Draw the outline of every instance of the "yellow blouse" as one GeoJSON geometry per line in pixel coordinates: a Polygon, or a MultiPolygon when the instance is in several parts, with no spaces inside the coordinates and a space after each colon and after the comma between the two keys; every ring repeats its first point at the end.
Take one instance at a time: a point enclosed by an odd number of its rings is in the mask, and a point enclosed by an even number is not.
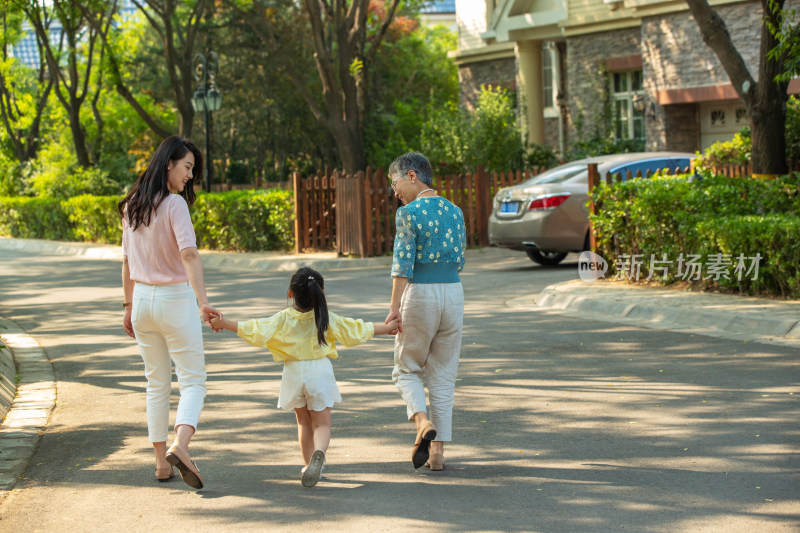
{"type": "Polygon", "coordinates": [[[270,317],[238,322],[237,335],[255,346],[269,348],[275,361],[300,360],[313,360],[328,357],[333,359],[339,356],[334,344],[335,340],[346,347],[355,346],[366,342],[374,336],[374,327],[372,323],[357,319],[348,318],[329,312],[329,327],[326,333],[327,346],[321,346],[318,342],[313,310],[304,313],[292,308],[288,308],[270,317]]]}

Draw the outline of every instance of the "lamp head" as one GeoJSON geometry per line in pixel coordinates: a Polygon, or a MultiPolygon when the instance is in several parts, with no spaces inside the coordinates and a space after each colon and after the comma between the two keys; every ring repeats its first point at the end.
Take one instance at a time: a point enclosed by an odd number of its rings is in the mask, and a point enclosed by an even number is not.
{"type": "Polygon", "coordinates": [[[206,104],[208,107],[209,111],[217,111],[221,108],[222,95],[216,87],[216,85],[212,82],[208,91],[206,95],[206,104]]]}
{"type": "Polygon", "coordinates": [[[199,85],[196,90],[191,99],[193,108],[197,112],[201,112],[205,111],[205,93],[203,89],[202,85],[199,85]]]}

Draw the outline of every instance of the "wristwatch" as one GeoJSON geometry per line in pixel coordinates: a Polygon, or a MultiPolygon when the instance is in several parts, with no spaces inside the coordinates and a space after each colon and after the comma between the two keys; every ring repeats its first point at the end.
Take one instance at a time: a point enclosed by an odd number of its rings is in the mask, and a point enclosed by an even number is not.
{"type": "Polygon", "coordinates": [[[122,307],[123,305],[123,309],[133,304],[131,303],[133,302],[128,301],[130,302],[123,302],[122,307]]]}

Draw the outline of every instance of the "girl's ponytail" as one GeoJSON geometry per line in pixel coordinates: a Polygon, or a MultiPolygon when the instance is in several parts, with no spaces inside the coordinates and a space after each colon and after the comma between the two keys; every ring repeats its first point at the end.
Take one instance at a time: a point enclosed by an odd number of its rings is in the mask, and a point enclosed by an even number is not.
{"type": "Polygon", "coordinates": [[[292,290],[296,304],[301,308],[306,310],[313,309],[314,311],[318,342],[322,347],[327,345],[326,335],[329,325],[329,315],[324,290],[324,278],[316,271],[307,267],[303,267],[296,272],[293,276],[290,283],[290,289],[292,290]]]}

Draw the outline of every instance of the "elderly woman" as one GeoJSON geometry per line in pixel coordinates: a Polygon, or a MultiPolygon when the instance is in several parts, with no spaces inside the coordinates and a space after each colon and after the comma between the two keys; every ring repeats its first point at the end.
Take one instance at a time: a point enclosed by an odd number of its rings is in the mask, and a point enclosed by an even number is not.
{"type": "Polygon", "coordinates": [[[443,443],[451,441],[453,401],[462,335],[464,300],[459,274],[465,262],[466,234],[462,210],[438,194],[432,187],[432,167],[423,154],[410,152],[400,156],[389,166],[389,176],[395,195],[404,205],[397,210],[393,262],[391,272],[393,282],[390,309],[386,323],[397,317],[401,327],[395,341],[393,379],[407,405],[408,419],[416,423],[417,433],[412,452],[412,462],[415,469],[427,464],[431,470],[442,470],[444,466],[443,443]],[[430,405],[430,421],[427,412],[427,406],[423,377],[427,382],[430,405]]]}

